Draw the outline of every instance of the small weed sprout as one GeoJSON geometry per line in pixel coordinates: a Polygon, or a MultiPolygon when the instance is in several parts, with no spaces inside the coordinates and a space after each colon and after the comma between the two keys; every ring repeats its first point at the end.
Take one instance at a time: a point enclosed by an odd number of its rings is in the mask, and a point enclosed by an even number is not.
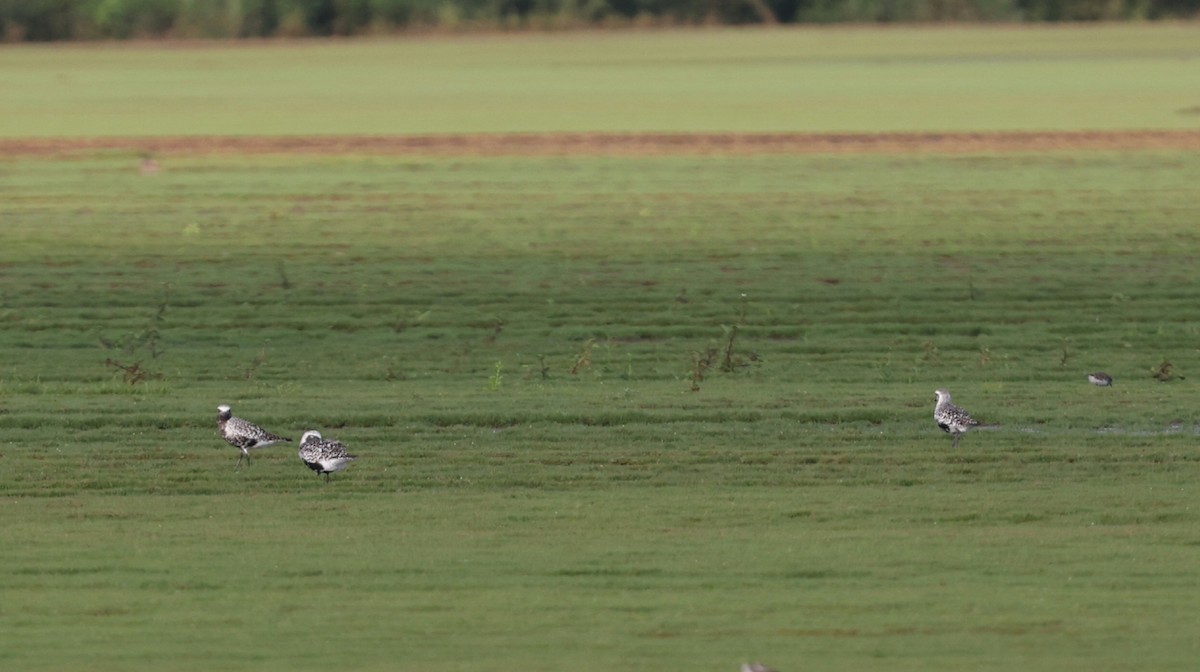
{"type": "Polygon", "coordinates": [[[538,363],[540,371],[540,375],[542,380],[550,379],[550,366],[547,364],[545,355],[538,355],[538,363]]]}
{"type": "Polygon", "coordinates": [[[104,364],[113,370],[122,372],[124,382],[130,385],[135,385],[150,380],[159,380],[163,377],[161,373],[148,370],[142,367],[140,361],[129,364],[125,364],[107,357],[104,364]]]}
{"type": "Polygon", "coordinates": [[[255,357],[250,364],[244,371],[244,376],[245,380],[252,380],[260,367],[265,363],[267,355],[264,347],[255,357]]]}
{"type": "Polygon", "coordinates": [[[741,293],[739,302],[737,318],[733,325],[720,325],[725,335],[725,342],[720,370],[724,372],[729,373],[746,366],[751,362],[759,362],[759,356],[751,351],[746,358],[735,356],[734,347],[737,336],[745,321],[748,302],[747,294],[741,293]]]}
{"type": "Polygon", "coordinates": [[[726,335],[726,341],[721,369],[724,372],[732,372],[735,368],[735,360],[733,352],[736,336],[738,332],[738,323],[731,326],[721,325],[726,335]]]}
{"type": "Polygon", "coordinates": [[[588,339],[584,344],[579,355],[577,357],[569,372],[572,375],[577,375],[582,370],[591,368],[591,360],[593,348],[595,343],[595,339],[588,339]]]}
{"type": "Polygon", "coordinates": [[[159,331],[159,327],[165,320],[165,314],[169,305],[164,300],[158,307],[152,320],[151,324],[143,333],[144,342],[151,355],[152,359],[156,359],[161,355],[165,353],[165,349],[161,346],[161,335],[159,331]]]}
{"type": "Polygon", "coordinates": [[[692,364],[690,378],[691,384],[689,389],[693,392],[698,392],[700,389],[700,384],[704,379],[706,374],[718,357],[718,350],[712,346],[703,351],[693,351],[692,356],[692,364]]]}
{"type": "Polygon", "coordinates": [[[893,378],[892,363],[893,365],[893,350],[889,347],[885,358],[877,367],[880,380],[884,382],[891,382],[893,378]]]}
{"type": "Polygon", "coordinates": [[[277,264],[277,269],[280,279],[280,287],[284,290],[290,290],[293,286],[289,278],[286,273],[285,264],[280,260],[277,264]]]}
{"type": "Polygon", "coordinates": [[[400,317],[395,320],[392,326],[393,331],[398,334],[406,331],[414,324],[420,324],[426,322],[432,313],[432,309],[424,311],[412,311],[411,319],[400,317]]]}
{"type": "Polygon", "coordinates": [[[1067,337],[1064,337],[1061,342],[1061,349],[1060,366],[1065,368],[1071,355],[1070,351],[1071,339],[1067,337]]]}
{"type": "MultiPolygon", "coordinates": [[[[165,353],[159,328],[165,320],[165,314],[169,306],[165,297],[157,308],[148,325],[140,332],[126,334],[124,337],[114,340],[105,339],[101,334],[97,336],[101,346],[106,349],[119,349],[131,356],[136,356],[141,350],[149,353],[151,359],[157,359],[165,353]]],[[[140,358],[128,364],[107,357],[104,364],[115,371],[121,371],[125,382],[133,385],[148,380],[157,380],[163,377],[161,373],[144,368],[140,358]]]]}
{"type": "Polygon", "coordinates": [[[488,345],[493,345],[503,330],[504,326],[504,322],[500,319],[496,319],[487,326],[490,332],[484,339],[484,343],[488,345]]]}
{"type": "Polygon", "coordinates": [[[982,368],[987,366],[990,362],[991,354],[990,349],[986,346],[981,346],[979,352],[979,367],[982,368]]]}
{"type": "Polygon", "coordinates": [[[497,360],[494,365],[494,369],[491,375],[489,376],[487,389],[492,392],[496,392],[500,390],[502,384],[503,378],[502,372],[503,366],[501,361],[497,360]]]}
{"type": "Polygon", "coordinates": [[[935,363],[940,362],[940,352],[933,341],[925,341],[922,345],[923,353],[921,360],[926,362],[935,363]]]}

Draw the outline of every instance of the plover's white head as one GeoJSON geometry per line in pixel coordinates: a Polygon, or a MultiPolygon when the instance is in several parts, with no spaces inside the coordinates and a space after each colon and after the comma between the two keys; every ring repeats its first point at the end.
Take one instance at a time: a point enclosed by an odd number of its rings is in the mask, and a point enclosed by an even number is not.
{"type": "Polygon", "coordinates": [[[217,407],[219,413],[224,414],[231,412],[231,406],[223,404],[217,407]]]}
{"type": "Polygon", "coordinates": [[[305,432],[302,436],[300,443],[302,445],[307,443],[310,438],[321,439],[322,437],[321,432],[314,430],[310,430],[305,432]]]}
{"type": "Polygon", "coordinates": [[[938,403],[949,402],[951,398],[950,393],[945,389],[940,388],[935,391],[936,398],[938,403]]]}

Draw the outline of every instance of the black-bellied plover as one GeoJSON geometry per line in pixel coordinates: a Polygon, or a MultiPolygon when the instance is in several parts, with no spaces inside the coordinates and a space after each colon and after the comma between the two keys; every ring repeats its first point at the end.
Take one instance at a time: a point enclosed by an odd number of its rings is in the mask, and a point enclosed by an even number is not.
{"type": "Polygon", "coordinates": [[[1106,373],[1102,372],[1088,373],[1087,379],[1091,384],[1102,387],[1107,387],[1112,385],[1112,377],[1106,373]]]}
{"type": "Polygon", "coordinates": [[[331,473],[344,469],[356,456],[348,454],[345,445],[335,440],[327,440],[322,438],[320,432],[313,430],[305,432],[301,439],[298,454],[301,460],[311,469],[319,475],[325,473],[325,481],[329,482],[331,473]]]}
{"type": "Polygon", "coordinates": [[[965,410],[951,403],[951,395],[947,390],[938,388],[935,392],[937,400],[933,414],[934,419],[939,428],[952,436],[952,447],[956,448],[960,436],[972,428],[979,425],[965,410]]]}
{"type": "Polygon", "coordinates": [[[282,442],[290,442],[291,439],[271,433],[258,426],[243,419],[233,416],[230,405],[219,405],[218,410],[217,424],[222,437],[230,444],[239,449],[240,453],[235,469],[240,468],[243,459],[250,465],[250,450],[262,448],[282,442]]]}

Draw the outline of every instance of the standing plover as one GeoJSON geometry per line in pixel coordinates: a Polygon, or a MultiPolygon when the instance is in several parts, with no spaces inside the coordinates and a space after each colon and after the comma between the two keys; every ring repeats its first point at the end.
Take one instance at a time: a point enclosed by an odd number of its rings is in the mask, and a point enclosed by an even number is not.
{"type": "Polygon", "coordinates": [[[1087,379],[1090,383],[1097,386],[1103,387],[1112,386],[1112,377],[1106,373],[1102,372],[1088,373],[1087,379]]]}
{"type": "Polygon", "coordinates": [[[325,481],[329,482],[331,473],[344,469],[356,456],[348,454],[345,445],[335,440],[324,440],[319,431],[311,430],[305,432],[301,439],[298,454],[301,460],[311,469],[319,475],[325,473],[325,481]]]}
{"type": "Polygon", "coordinates": [[[937,400],[933,415],[935,421],[939,428],[952,436],[952,447],[956,448],[960,436],[971,428],[980,425],[965,410],[951,403],[951,395],[946,389],[939,389],[935,391],[937,400]]]}
{"type": "Polygon", "coordinates": [[[262,448],[281,442],[290,442],[291,439],[271,433],[258,426],[243,419],[232,416],[230,405],[219,405],[218,410],[217,424],[222,437],[230,444],[241,451],[235,469],[240,468],[243,459],[250,465],[250,450],[262,448]]]}

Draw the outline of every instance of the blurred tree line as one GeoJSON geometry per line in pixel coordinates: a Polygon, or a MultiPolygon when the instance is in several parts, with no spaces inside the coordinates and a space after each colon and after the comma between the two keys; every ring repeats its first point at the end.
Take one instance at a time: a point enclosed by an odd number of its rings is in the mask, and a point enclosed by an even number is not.
{"type": "Polygon", "coordinates": [[[1200,17],[1200,0],[0,0],[0,38],[6,42],[144,38],[240,38],[383,34],[407,30],[538,29],[621,26],[665,26],[711,24],[877,22],[1000,21],[1004,22],[1142,20],[1200,17]]]}

